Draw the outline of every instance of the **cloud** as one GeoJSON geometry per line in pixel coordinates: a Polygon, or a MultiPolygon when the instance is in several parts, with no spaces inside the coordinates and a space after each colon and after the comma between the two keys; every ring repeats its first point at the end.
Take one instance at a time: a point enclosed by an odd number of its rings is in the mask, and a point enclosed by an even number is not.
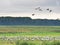
{"type": "Polygon", "coordinates": [[[32,11],[34,8],[39,6],[44,8],[48,7],[47,8],[53,7],[51,9],[56,10],[53,12],[60,12],[59,10],[60,8],[57,7],[59,7],[60,7],[60,0],[55,1],[57,0],[0,0],[0,13],[15,13],[20,12],[18,13],[23,12],[32,12],[32,11]],[[55,8],[56,6],[57,8],[55,8]],[[55,9],[53,9],[53,8],[54,8],[55,9]],[[57,5],[58,5],[58,6],[57,6],[57,5]]]}

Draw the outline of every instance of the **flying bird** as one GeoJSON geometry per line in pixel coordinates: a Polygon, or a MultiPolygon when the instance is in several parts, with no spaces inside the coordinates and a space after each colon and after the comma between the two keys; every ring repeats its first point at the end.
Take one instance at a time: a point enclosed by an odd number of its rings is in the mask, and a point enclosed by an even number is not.
{"type": "Polygon", "coordinates": [[[46,9],[46,10],[50,10],[48,9],[50,8],[46,9]]]}
{"type": "Polygon", "coordinates": [[[37,7],[36,9],[35,7],[35,10],[39,10],[40,8],[41,7],[37,7]]]}
{"type": "Polygon", "coordinates": [[[33,17],[35,14],[32,14],[33,17]]]}
{"type": "Polygon", "coordinates": [[[48,11],[51,12],[52,12],[52,10],[48,11]]]}
{"type": "Polygon", "coordinates": [[[41,11],[43,10],[39,7],[37,8],[34,9],[40,11],[41,11]]]}
{"type": "Polygon", "coordinates": [[[39,11],[44,11],[41,9],[39,9],[39,11]]]}
{"type": "Polygon", "coordinates": [[[52,9],[51,11],[49,8],[45,10],[48,10],[46,11],[52,12],[52,9]]]}

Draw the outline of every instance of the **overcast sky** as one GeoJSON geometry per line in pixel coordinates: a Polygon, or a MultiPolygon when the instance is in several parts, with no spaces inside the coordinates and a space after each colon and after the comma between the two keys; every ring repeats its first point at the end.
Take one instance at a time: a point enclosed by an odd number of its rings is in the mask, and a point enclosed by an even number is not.
{"type": "Polygon", "coordinates": [[[60,14],[60,0],[0,0],[0,16],[29,16],[33,18],[50,18],[48,17],[53,18],[59,18],[60,14]],[[44,10],[42,12],[36,11],[35,10],[36,7],[42,7],[40,8],[44,10]],[[46,10],[47,8],[52,9],[52,13],[48,13],[46,10]],[[35,13],[35,16],[33,17],[30,15],[33,13],[35,13]]]}

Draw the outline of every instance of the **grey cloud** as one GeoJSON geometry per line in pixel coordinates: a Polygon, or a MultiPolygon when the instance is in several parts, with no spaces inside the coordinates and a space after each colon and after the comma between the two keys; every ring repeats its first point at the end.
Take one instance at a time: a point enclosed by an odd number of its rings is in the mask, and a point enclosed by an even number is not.
{"type": "MultiPolygon", "coordinates": [[[[19,5],[24,6],[35,6],[39,5],[46,6],[56,6],[58,4],[56,4],[56,0],[38,0],[34,1],[30,0],[13,0],[12,3],[12,4],[16,6],[21,6],[19,5]],[[36,1],[37,1],[37,2],[36,3],[36,1]]],[[[59,0],[57,0],[58,3],[60,4],[59,0]]]]}
{"type": "MultiPolygon", "coordinates": [[[[32,0],[0,0],[0,13],[9,13],[22,12],[32,12],[32,9],[38,6],[44,7],[56,7],[57,5],[55,0],[34,0],[36,1],[32,0]]],[[[60,9],[60,8],[58,9],[56,8],[54,8],[55,12],[59,12],[60,12],[59,10],[60,9]]],[[[59,5],[58,6],[60,7],[60,1],[60,0],[56,1],[59,2],[59,5]]]]}

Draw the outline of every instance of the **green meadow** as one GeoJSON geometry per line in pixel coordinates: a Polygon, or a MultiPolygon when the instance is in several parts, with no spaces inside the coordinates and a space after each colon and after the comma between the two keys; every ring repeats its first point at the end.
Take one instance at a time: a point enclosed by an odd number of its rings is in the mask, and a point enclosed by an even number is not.
{"type": "Polygon", "coordinates": [[[60,26],[0,26],[0,36],[60,36],[60,26]]]}
{"type": "MultiPolygon", "coordinates": [[[[45,36],[55,37],[60,36],[60,26],[0,26],[0,37],[5,36],[9,37],[14,36],[12,37],[19,36],[32,37],[36,36],[47,37],[45,36]]],[[[29,40],[14,40],[16,41],[12,40],[0,40],[0,45],[60,45],[60,40],[56,40],[48,41],[50,40],[46,41],[48,40],[33,40],[35,41],[29,40]]]]}
{"type": "Polygon", "coordinates": [[[0,45],[60,45],[60,41],[36,41],[38,40],[32,41],[25,41],[21,40],[13,41],[6,41],[0,40],[0,45]]]}

